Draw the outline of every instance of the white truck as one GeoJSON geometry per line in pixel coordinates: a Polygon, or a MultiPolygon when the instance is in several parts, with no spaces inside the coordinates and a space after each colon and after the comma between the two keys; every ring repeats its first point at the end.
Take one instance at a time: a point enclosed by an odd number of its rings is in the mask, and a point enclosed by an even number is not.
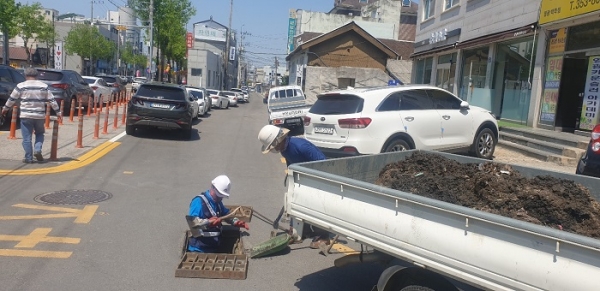
{"type": "MultiPolygon", "coordinates": [[[[382,273],[374,290],[557,290],[600,290],[600,240],[436,200],[380,186],[374,184],[382,168],[389,163],[403,160],[415,151],[400,152],[321,161],[290,165],[288,172],[288,189],[285,199],[285,211],[291,216],[295,229],[302,233],[303,221],[318,226],[351,240],[370,247],[376,251],[341,257],[335,261],[335,266],[342,266],[350,262],[365,261],[380,261],[395,262],[382,273]]],[[[517,166],[512,167],[528,177],[545,175],[572,180],[590,189],[595,199],[600,201],[600,179],[517,166]]],[[[480,163],[484,160],[442,153],[438,154],[463,163],[480,163]]]]}
{"type": "Polygon", "coordinates": [[[305,96],[300,86],[291,85],[289,86],[280,86],[271,88],[268,93],[267,98],[267,104],[269,124],[287,128],[291,131],[303,133],[304,122],[304,118],[311,107],[311,104],[307,104],[305,96]]]}

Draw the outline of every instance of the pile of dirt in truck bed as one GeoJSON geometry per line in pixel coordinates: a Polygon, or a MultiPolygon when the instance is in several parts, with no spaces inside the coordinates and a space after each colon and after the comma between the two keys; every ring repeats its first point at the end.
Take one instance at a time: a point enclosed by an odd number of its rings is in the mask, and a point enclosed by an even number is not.
{"type": "Polygon", "coordinates": [[[547,176],[540,176],[529,178],[523,176],[510,166],[487,162],[479,164],[464,164],[432,153],[415,153],[405,160],[386,165],[381,171],[376,184],[395,189],[475,209],[567,231],[600,239],[600,203],[591,196],[588,189],[574,181],[547,176]]]}

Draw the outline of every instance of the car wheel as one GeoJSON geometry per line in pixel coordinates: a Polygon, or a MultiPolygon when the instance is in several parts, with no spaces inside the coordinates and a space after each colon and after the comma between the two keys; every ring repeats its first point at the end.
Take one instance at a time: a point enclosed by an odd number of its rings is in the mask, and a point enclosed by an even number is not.
{"type": "Polygon", "coordinates": [[[131,125],[126,125],[126,134],[128,135],[135,136],[135,130],[136,130],[135,126],[131,125]]]}
{"type": "Polygon", "coordinates": [[[492,159],[495,148],[497,141],[495,136],[491,129],[487,128],[483,128],[477,135],[472,146],[471,154],[478,158],[487,159],[492,159]]]}
{"type": "Polygon", "coordinates": [[[405,140],[401,139],[394,139],[388,144],[384,151],[385,152],[394,152],[410,150],[411,149],[409,145],[405,140]]]}

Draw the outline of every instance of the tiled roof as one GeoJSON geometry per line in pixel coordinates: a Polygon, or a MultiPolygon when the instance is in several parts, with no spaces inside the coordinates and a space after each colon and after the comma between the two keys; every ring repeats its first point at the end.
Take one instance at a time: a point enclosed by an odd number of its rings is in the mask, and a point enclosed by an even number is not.
{"type": "Polygon", "coordinates": [[[398,41],[390,39],[377,39],[381,42],[401,57],[401,59],[409,59],[414,50],[414,43],[410,42],[402,41],[398,41]]]}
{"type": "MultiPolygon", "coordinates": [[[[9,47],[9,59],[12,60],[22,60],[26,61],[27,60],[27,56],[26,49],[23,47],[9,47]]],[[[0,47],[0,59],[3,59],[4,53],[4,47],[0,47]]],[[[32,56],[34,54],[35,50],[31,49],[33,50],[30,50],[32,56]]]]}

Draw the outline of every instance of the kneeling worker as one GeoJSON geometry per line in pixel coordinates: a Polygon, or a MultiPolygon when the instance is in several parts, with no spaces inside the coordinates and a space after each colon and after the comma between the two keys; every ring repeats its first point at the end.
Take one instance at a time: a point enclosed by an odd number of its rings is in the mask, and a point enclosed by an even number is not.
{"type": "MultiPolygon", "coordinates": [[[[190,204],[188,219],[193,218],[195,227],[192,230],[193,237],[189,238],[188,251],[195,252],[217,252],[220,244],[220,238],[222,226],[220,217],[229,214],[230,210],[224,206],[221,199],[230,197],[231,181],[226,175],[220,175],[213,180],[210,189],[193,198],[190,204]]],[[[250,229],[248,224],[234,217],[234,218],[225,219],[225,221],[235,226],[250,229]]]]}

